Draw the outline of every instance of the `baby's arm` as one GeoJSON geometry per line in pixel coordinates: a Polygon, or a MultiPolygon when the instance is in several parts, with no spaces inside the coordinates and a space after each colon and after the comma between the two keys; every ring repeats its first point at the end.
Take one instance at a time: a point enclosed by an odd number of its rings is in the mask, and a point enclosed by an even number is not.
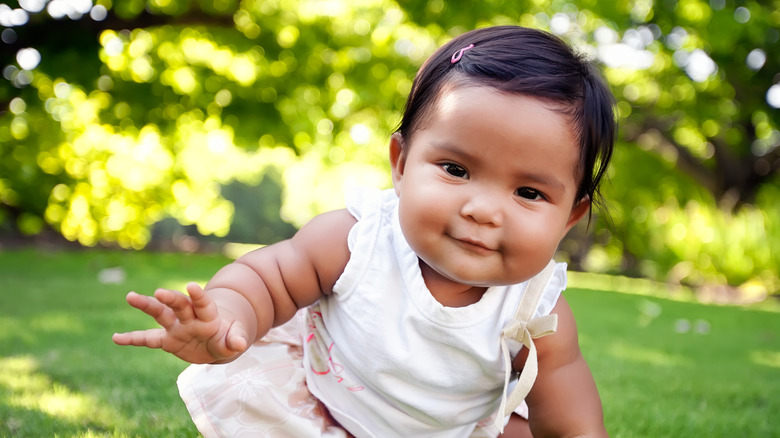
{"type": "Polygon", "coordinates": [[[579,347],[577,330],[573,314],[566,300],[562,296],[552,311],[558,315],[558,328],[556,333],[536,340],[539,368],[538,376],[534,385],[526,400],[529,407],[529,423],[534,437],[544,437],[548,436],[563,437],[585,436],[590,437],[607,437],[604,425],[602,406],[595,382],[579,347]]]}
{"type": "Polygon", "coordinates": [[[280,325],[290,319],[298,309],[313,303],[325,293],[330,293],[350,257],[346,238],[355,220],[345,209],[319,215],[306,225],[291,239],[249,253],[218,271],[202,291],[194,282],[186,286],[190,296],[174,291],[159,289],[153,297],[129,293],[127,299],[128,303],[151,316],[160,324],[162,328],[115,334],[113,338],[117,344],[160,348],[192,363],[228,362],[242,353],[251,343],[265,335],[272,326],[280,325]]]}

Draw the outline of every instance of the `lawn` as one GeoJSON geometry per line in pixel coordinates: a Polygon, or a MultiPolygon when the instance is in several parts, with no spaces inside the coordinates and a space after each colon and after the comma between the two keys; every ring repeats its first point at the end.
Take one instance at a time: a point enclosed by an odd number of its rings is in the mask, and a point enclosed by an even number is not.
{"type": "MultiPolygon", "coordinates": [[[[157,286],[180,288],[189,280],[205,282],[227,259],[216,255],[192,255],[98,250],[67,252],[27,249],[0,252],[0,436],[124,437],[199,436],[178,396],[174,380],[186,364],[159,351],[115,346],[110,339],[112,332],[153,326],[153,322],[124,304],[124,296],[129,289],[148,294],[157,286]]],[[[607,426],[612,437],[780,437],[780,314],[776,310],[708,305],[656,295],[613,292],[608,282],[597,290],[582,288],[575,275],[566,294],[577,316],[583,349],[598,383],[604,403],[607,426]]]]}

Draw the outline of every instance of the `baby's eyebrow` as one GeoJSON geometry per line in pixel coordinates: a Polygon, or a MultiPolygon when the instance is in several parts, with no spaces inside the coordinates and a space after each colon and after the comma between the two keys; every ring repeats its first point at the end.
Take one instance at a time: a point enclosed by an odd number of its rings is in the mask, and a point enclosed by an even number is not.
{"type": "Polygon", "coordinates": [[[529,180],[536,183],[549,188],[556,191],[565,191],[565,184],[559,179],[552,175],[532,173],[522,173],[522,178],[525,180],[529,180]]]}
{"type": "Polygon", "coordinates": [[[432,146],[435,149],[441,152],[448,152],[458,156],[460,158],[466,160],[474,160],[479,159],[477,155],[471,153],[466,149],[450,143],[448,142],[434,142],[432,146]]]}

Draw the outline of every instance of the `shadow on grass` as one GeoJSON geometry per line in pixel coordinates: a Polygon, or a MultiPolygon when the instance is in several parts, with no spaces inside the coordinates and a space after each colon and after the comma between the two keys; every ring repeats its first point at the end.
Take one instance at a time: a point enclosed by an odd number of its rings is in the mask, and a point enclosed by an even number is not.
{"type": "Polygon", "coordinates": [[[49,253],[32,250],[0,252],[0,281],[3,285],[0,299],[0,436],[198,436],[180,399],[175,384],[176,375],[186,366],[184,362],[158,351],[115,346],[110,335],[116,331],[153,327],[154,321],[126,305],[124,297],[129,289],[150,294],[157,286],[178,287],[191,280],[205,282],[226,260],[220,257],[189,257],[181,255],[100,251],[82,251],[63,253],[49,253]],[[125,280],[120,284],[104,284],[99,281],[100,273],[109,267],[122,267],[125,280]]]}
{"type": "Polygon", "coordinates": [[[95,398],[76,391],[60,383],[56,383],[47,375],[41,372],[37,361],[30,356],[15,356],[0,359],[0,418],[3,418],[5,432],[13,436],[38,436],[43,432],[72,435],[87,431],[100,434],[107,433],[119,423],[128,423],[118,413],[95,398]]]}

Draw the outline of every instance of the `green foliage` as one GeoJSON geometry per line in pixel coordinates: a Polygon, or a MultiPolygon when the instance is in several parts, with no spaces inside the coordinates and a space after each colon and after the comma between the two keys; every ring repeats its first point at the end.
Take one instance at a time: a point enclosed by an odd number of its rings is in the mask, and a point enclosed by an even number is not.
{"type": "Polygon", "coordinates": [[[777,268],[780,264],[780,253],[773,251],[773,242],[780,242],[780,232],[777,199],[780,194],[777,184],[767,184],[760,189],[754,205],[747,205],[734,212],[719,209],[712,195],[676,167],[674,162],[630,144],[624,144],[617,149],[614,159],[614,173],[605,189],[605,196],[609,201],[609,217],[611,223],[596,227],[598,245],[594,246],[585,266],[592,271],[608,270],[613,264],[634,263],[633,268],[643,276],[696,286],[711,284],[739,284],[747,293],[759,288],[778,291],[777,268]],[[653,190],[641,190],[642,187],[653,187],[653,190]],[[640,259],[625,254],[641,255],[640,259]],[[631,169],[630,173],[619,169],[631,169]],[[631,163],[643,163],[638,166],[631,163]]]}
{"type": "Polygon", "coordinates": [[[615,211],[614,226],[598,220],[594,228],[597,244],[582,261],[589,269],[626,272],[694,285],[722,283],[780,291],[777,206],[780,162],[780,83],[780,0],[736,2],[731,0],[627,1],[612,2],[543,0],[466,2],[373,0],[360,2],[300,0],[137,0],[95,3],[108,12],[105,20],[92,20],[85,10],[55,21],[46,10],[29,13],[29,22],[4,29],[0,52],[8,57],[0,86],[0,230],[16,229],[32,235],[49,226],[85,245],[114,241],[127,249],[147,246],[153,225],[169,217],[206,235],[228,236],[238,208],[224,192],[236,184],[255,188],[266,175],[279,175],[284,197],[280,217],[297,227],[317,213],[340,206],[343,184],[389,185],[386,144],[396,126],[415,71],[433,50],[453,35],[487,24],[517,24],[551,29],[601,63],[618,99],[621,144],[611,174],[614,182],[605,192],[615,211]],[[40,63],[30,61],[30,47],[40,53],[40,63]]]}

